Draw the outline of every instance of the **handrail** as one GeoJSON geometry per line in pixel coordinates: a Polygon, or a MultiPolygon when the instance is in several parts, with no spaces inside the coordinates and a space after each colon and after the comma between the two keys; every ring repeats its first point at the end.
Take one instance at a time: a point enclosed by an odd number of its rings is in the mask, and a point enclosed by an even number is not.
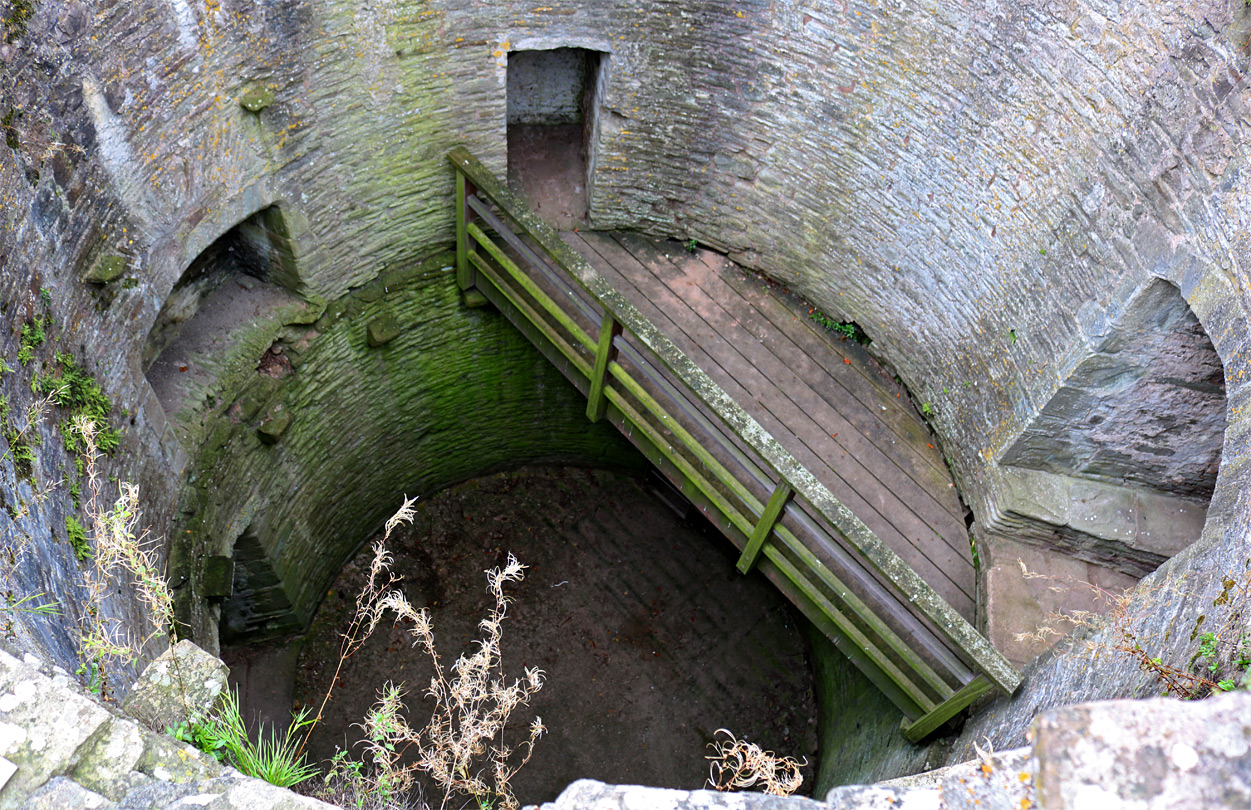
{"type": "MultiPolygon", "coordinates": [[[[615,358],[625,330],[732,432],[757,455],[777,487],[761,500],[745,489],[713,459],[688,435],[683,443],[717,479],[730,488],[751,514],[733,520],[747,545],[741,562],[747,569],[761,556],[775,566],[788,564],[765,541],[770,533],[791,534],[778,522],[788,513],[800,518],[806,510],[794,500],[801,497],[814,512],[836,530],[853,550],[951,645],[966,655],[985,679],[1009,694],[1020,684],[1020,675],[994,648],[769,433],[548,226],[462,147],[447,156],[457,171],[457,276],[462,288],[473,287],[474,272],[488,270],[488,264],[468,244],[470,240],[483,247],[496,263],[510,268],[511,277],[561,325],[587,357],[547,335],[588,384],[588,415],[596,419],[611,400],[620,409],[621,397],[605,385],[609,378],[623,384],[625,372],[615,358]],[[560,270],[605,311],[596,336],[579,325],[559,304],[545,297],[482,228],[467,220],[475,214],[525,261],[546,271],[560,270]],[[517,226],[525,238],[518,236],[479,199],[487,198],[517,226]]],[[[948,654],[937,653],[949,670],[962,675],[958,688],[942,690],[939,699],[974,691],[978,680],[948,654]]],[[[591,317],[579,295],[568,294],[584,317],[591,317]]],[[[662,422],[671,418],[662,408],[651,413],[662,422]]],[[[932,687],[936,675],[917,670],[932,687]]],[[[839,583],[825,570],[822,581],[839,583]]],[[[791,536],[787,545],[803,546],[791,536]]]]}

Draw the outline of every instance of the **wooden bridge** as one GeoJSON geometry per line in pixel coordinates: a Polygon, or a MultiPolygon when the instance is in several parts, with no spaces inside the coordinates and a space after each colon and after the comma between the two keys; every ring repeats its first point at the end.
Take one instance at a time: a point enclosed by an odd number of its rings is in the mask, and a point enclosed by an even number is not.
{"type": "Polygon", "coordinates": [[[922,422],[869,366],[867,355],[854,343],[828,341],[723,258],[627,234],[555,233],[463,148],[449,154],[457,179],[457,280],[468,301],[479,296],[495,306],[588,397],[588,418],[609,420],[740,549],[739,571],[757,567],[905,713],[904,736],[917,743],[990,689],[1014,692],[1021,676],[971,625],[976,599],[966,524],[950,478],[922,422]]]}

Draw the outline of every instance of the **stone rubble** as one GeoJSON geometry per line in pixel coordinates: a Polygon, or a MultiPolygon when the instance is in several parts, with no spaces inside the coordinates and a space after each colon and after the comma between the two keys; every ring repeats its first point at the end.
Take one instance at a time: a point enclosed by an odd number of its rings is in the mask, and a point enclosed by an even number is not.
{"type": "Polygon", "coordinates": [[[0,650],[0,809],[65,810],[69,808],[154,810],[169,807],[203,807],[215,810],[313,810],[332,806],[241,774],[175,738],[151,729],[153,718],[171,722],[176,711],[184,711],[184,693],[170,673],[176,662],[181,666],[188,699],[201,709],[210,705],[225,684],[225,665],[187,642],[181,642],[147,668],[125,705],[134,707],[146,718],[142,721],[92,699],[64,669],[43,666],[33,655],[19,658],[0,650]]]}
{"type": "MultiPolygon", "coordinates": [[[[579,780],[538,810],[820,810],[1068,810],[1128,808],[1135,810],[1201,810],[1251,807],[1251,693],[1229,693],[1196,703],[1162,699],[1087,703],[1047,711],[1034,720],[1031,747],[997,752],[988,747],[970,762],[873,785],[842,786],[829,791],[825,802],[747,792],[682,791],[579,780]]],[[[221,662],[188,642],[180,642],[147,668],[124,705],[146,718],[142,721],[92,699],[66,671],[0,651],[0,808],[117,810],[186,807],[250,810],[313,810],[332,806],[241,774],[168,735],[153,730],[153,726],[173,722],[188,702],[205,709],[225,686],[226,668],[221,662]],[[182,686],[171,672],[182,672],[182,686]]]]}

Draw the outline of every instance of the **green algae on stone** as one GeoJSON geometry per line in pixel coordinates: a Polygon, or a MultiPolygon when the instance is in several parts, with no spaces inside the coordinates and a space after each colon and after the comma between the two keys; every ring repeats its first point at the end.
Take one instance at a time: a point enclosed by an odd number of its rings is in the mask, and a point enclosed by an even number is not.
{"type": "Polygon", "coordinates": [[[272,105],[275,95],[271,89],[265,88],[253,88],[239,97],[239,105],[250,113],[257,114],[272,105]]]}
{"type": "Polygon", "coordinates": [[[116,254],[103,257],[94,264],[81,276],[84,282],[96,284],[106,284],[116,280],[126,272],[127,264],[125,257],[116,254]]]}
{"type": "Polygon", "coordinates": [[[388,343],[400,335],[402,331],[393,314],[388,312],[370,321],[367,326],[367,342],[370,347],[379,347],[388,343]]]}
{"type": "Polygon", "coordinates": [[[270,445],[276,444],[281,436],[290,427],[293,417],[290,411],[281,404],[277,404],[257,428],[258,437],[263,444],[270,445]]]}

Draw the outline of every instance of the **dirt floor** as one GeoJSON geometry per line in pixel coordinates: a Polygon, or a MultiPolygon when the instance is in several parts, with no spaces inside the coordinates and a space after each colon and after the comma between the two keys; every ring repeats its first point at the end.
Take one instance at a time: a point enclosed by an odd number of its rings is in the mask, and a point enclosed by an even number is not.
{"type": "Polygon", "coordinates": [[[582,123],[557,125],[529,125],[513,124],[508,126],[509,186],[520,194],[530,208],[556,230],[570,230],[587,227],[587,170],[582,123]]]}
{"type": "MultiPolygon", "coordinates": [[[[635,478],[617,473],[565,468],[530,468],[465,483],[423,502],[413,528],[393,534],[390,546],[404,591],[415,607],[428,606],[445,666],[467,649],[489,604],[484,569],[502,564],[510,550],[528,567],[525,581],[514,586],[502,644],[505,674],[513,678],[532,665],[545,671],[548,680],[529,708],[520,710],[513,726],[520,737],[533,714],[540,715],[549,731],[513,784],[522,803],[547,802],[577,778],[689,789],[702,787],[707,775],[706,746],[722,726],[779,753],[816,760],[817,715],[808,650],[796,622],[802,620],[762,576],[737,574],[733,547],[698,517],[688,521],[635,478]]],[[[232,651],[228,659],[253,703],[281,699],[286,690],[276,679],[283,657],[295,665],[294,704],[318,704],[338,661],[339,637],[351,616],[372,555],[367,548],[346,567],[325,600],[295,661],[293,643],[232,651]]],[[[358,724],[386,680],[409,684],[412,724],[423,726],[431,711],[420,694],[432,671],[403,628],[388,624],[344,667],[325,721],[309,743],[313,756],[323,760],[360,737],[358,724]]],[[[808,767],[805,788],[814,782],[808,767]]]]}

